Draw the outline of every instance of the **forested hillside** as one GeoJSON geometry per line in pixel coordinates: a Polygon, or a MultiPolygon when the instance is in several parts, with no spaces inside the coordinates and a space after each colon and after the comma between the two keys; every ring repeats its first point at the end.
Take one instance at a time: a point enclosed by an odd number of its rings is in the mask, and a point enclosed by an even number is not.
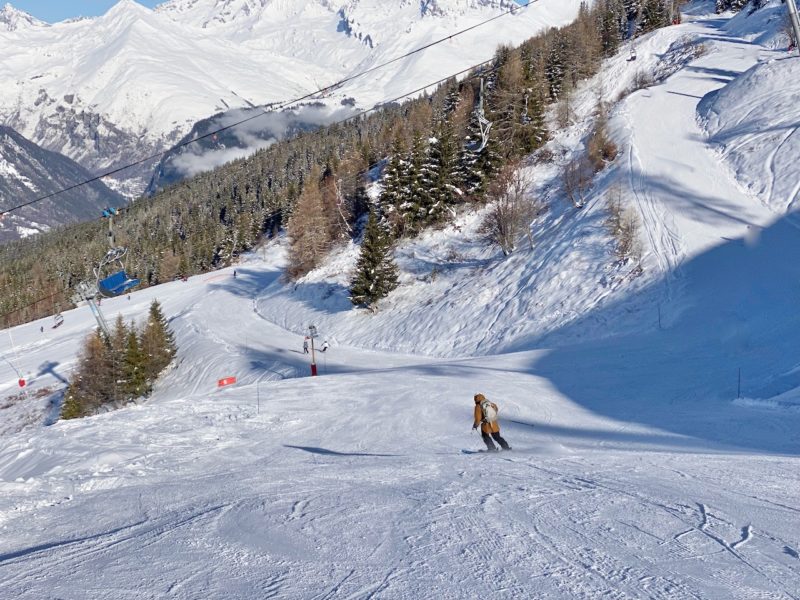
{"type": "MultiPolygon", "coordinates": [[[[431,94],[400,104],[391,104],[357,118],[303,135],[167,189],[153,198],[136,200],[117,221],[117,243],[129,247],[126,269],[148,286],[227,265],[266,236],[288,227],[293,242],[291,276],[300,276],[320,262],[331,248],[357,234],[354,226],[369,207],[364,188],[369,176],[385,173],[385,190],[376,208],[395,236],[413,236],[426,227],[446,219],[454,205],[483,200],[489,183],[504,166],[538,149],[548,137],[545,114],[555,104],[557,118],[568,118],[570,94],[578,82],[596,73],[602,58],[615,53],[627,38],[674,22],[679,0],[602,0],[583,6],[575,23],[534,37],[517,48],[498,48],[492,63],[481,66],[459,82],[454,79],[439,86],[431,94]],[[478,116],[482,85],[486,118],[493,124],[486,144],[480,140],[478,116]],[[308,229],[315,235],[291,235],[308,229]]],[[[45,234],[0,248],[0,311],[3,327],[28,321],[67,305],[77,283],[94,277],[92,270],[106,250],[106,223],[93,222],[45,234]]],[[[574,166],[580,180],[602,167],[605,153],[601,130],[594,157],[574,166]]]]}

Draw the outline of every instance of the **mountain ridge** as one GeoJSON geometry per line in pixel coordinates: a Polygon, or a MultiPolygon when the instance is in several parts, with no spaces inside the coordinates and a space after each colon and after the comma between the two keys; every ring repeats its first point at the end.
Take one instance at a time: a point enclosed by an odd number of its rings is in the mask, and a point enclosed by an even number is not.
{"type": "MultiPolygon", "coordinates": [[[[282,0],[170,1],[150,10],[131,0],[123,0],[102,16],[48,25],[6,5],[7,21],[27,25],[0,27],[0,42],[10,49],[0,80],[0,124],[8,125],[44,148],[60,152],[93,171],[109,169],[165,149],[188,133],[196,122],[228,109],[279,102],[304,95],[501,12],[510,6],[510,0],[441,0],[420,4],[404,2],[379,12],[375,0],[319,0],[303,5],[282,0]],[[215,25],[202,26],[216,15],[226,16],[215,25]]],[[[419,81],[432,81],[489,58],[498,44],[520,41],[543,27],[567,24],[577,13],[579,1],[542,0],[527,10],[424,53],[337,91],[331,105],[351,96],[361,106],[368,106],[419,87],[419,81]]],[[[134,190],[143,191],[154,164],[122,175],[134,190]]]]}

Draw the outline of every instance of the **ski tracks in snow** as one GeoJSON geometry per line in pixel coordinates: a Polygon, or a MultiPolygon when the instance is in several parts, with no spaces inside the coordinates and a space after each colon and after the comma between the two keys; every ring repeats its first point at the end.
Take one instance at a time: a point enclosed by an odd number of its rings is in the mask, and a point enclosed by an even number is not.
{"type": "Polygon", "coordinates": [[[556,574],[560,593],[570,597],[589,597],[593,594],[605,594],[611,597],[676,598],[708,598],[709,589],[745,589],[753,574],[762,580],[765,588],[774,590],[777,598],[796,599],[799,591],[786,583],[797,580],[799,570],[780,558],[786,555],[787,542],[772,534],[758,534],[750,522],[738,527],[714,513],[703,503],[681,503],[641,493],[634,482],[611,477],[607,474],[583,476],[573,472],[592,468],[579,459],[563,460],[549,465],[506,459],[539,472],[556,488],[538,500],[530,502],[530,514],[537,543],[546,549],[551,557],[548,567],[552,575],[556,574]],[[677,571],[695,571],[693,576],[677,579],[671,574],[677,571]],[[726,556],[751,571],[751,575],[743,574],[726,556]],[[716,524],[730,533],[718,533],[716,524]],[[708,586],[696,584],[704,579],[708,586]],[[623,536],[618,527],[623,527],[626,532],[623,536]]]}
{"type": "MultiPolygon", "coordinates": [[[[90,563],[103,564],[114,562],[125,563],[125,557],[132,552],[140,553],[144,548],[162,542],[178,529],[199,526],[225,509],[224,505],[199,507],[189,511],[170,512],[154,518],[143,517],[129,524],[79,538],[68,538],[17,550],[0,555],[0,574],[7,573],[2,579],[7,589],[25,589],[27,582],[57,573],[66,573],[76,571],[90,563]]],[[[143,589],[150,589],[150,582],[142,582],[143,589]]]]}
{"type": "Polygon", "coordinates": [[[675,230],[674,222],[663,206],[660,206],[646,182],[646,174],[644,165],[636,148],[634,125],[629,121],[631,136],[628,146],[627,159],[628,182],[642,220],[642,226],[649,242],[649,246],[655,257],[659,271],[664,283],[665,291],[665,300],[669,301],[673,299],[675,283],[680,275],[680,266],[683,260],[680,237],[675,230]]]}

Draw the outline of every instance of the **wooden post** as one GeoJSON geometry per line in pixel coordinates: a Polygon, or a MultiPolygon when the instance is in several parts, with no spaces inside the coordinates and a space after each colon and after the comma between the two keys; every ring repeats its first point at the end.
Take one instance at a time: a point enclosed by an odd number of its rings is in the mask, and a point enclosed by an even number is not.
{"type": "Polygon", "coordinates": [[[739,367],[738,372],[737,396],[737,399],[741,399],[741,367],[739,367]]]}

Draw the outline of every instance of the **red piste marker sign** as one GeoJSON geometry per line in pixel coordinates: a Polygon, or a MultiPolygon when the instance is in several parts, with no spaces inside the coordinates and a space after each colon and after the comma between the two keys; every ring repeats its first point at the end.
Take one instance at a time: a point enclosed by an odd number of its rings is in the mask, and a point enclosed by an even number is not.
{"type": "Polygon", "coordinates": [[[224,378],[218,380],[218,387],[223,387],[235,384],[237,380],[236,377],[233,376],[224,378]]]}

